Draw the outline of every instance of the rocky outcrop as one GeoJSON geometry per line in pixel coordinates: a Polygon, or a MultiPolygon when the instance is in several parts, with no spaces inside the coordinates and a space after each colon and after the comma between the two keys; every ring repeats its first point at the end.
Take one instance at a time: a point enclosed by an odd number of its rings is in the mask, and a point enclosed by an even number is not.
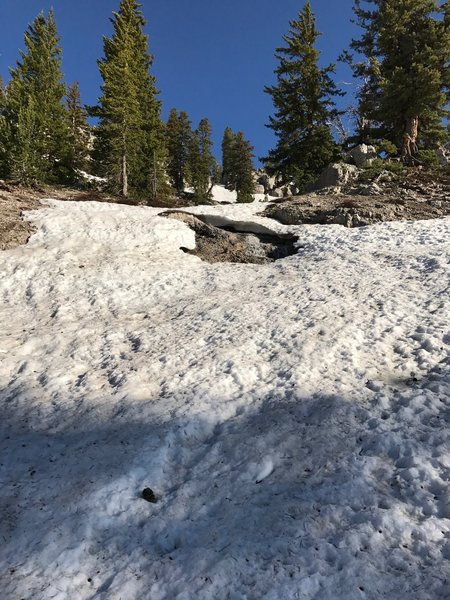
{"type": "Polygon", "coordinates": [[[341,187],[356,179],[359,173],[359,169],[354,165],[343,163],[334,163],[327,166],[323,171],[316,182],[308,187],[308,192],[317,191],[325,189],[329,189],[334,191],[334,193],[339,193],[341,187]]]}
{"type": "Polygon", "coordinates": [[[164,217],[178,220],[189,226],[196,233],[196,246],[194,250],[182,249],[187,253],[195,255],[208,262],[213,263],[221,262],[263,264],[285,257],[296,252],[294,244],[295,240],[294,236],[278,236],[274,234],[240,233],[227,230],[207,224],[193,214],[180,211],[170,211],[160,215],[164,217]]]}
{"type": "Polygon", "coordinates": [[[286,225],[311,224],[338,224],[347,227],[359,227],[387,221],[406,220],[422,220],[442,217],[450,214],[450,198],[446,201],[439,200],[421,201],[406,197],[402,199],[383,196],[376,197],[328,195],[330,196],[303,196],[269,205],[262,214],[266,217],[272,218],[286,225]]]}
{"type": "Polygon", "coordinates": [[[348,159],[353,162],[356,167],[361,168],[365,166],[370,166],[377,157],[376,147],[364,144],[359,144],[359,145],[350,150],[347,154],[348,159]]]}

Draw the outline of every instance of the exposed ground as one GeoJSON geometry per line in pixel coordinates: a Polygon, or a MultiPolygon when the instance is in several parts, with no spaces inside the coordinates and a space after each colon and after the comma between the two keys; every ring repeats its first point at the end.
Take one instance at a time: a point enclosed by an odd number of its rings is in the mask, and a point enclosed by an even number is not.
{"type": "MultiPolygon", "coordinates": [[[[408,171],[406,175],[400,177],[384,173],[368,181],[366,196],[361,194],[361,185],[354,182],[342,187],[342,193],[336,194],[326,190],[321,193],[291,197],[275,201],[264,209],[263,216],[274,219],[285,225],[312,224],[339,224],[349,227],[364,226],[385,221],[411,221],[441,218],[450,214],[450,175],[438,174],[417,169],[408,171]]],[[[93,201],[123,203],[120,198],[94,190],[85,190],[51,186],[26,187],[0,181],[0,250],[12,248],[26,243],[32,232],[32,225],[23,219],[23,212],[41,207],[41,201],[47,198],[63,200],[93,201]]],[[[191,252],[210,262],[240,262],[263,263],[290,254],[283,240],[273,240],[259,235],[259,244],[253,244],[249,236],[224,232],[218,233],[196,223],[198,247],[191,252]],[[247,249],[243,250],[243,242],[247,249]]],[[[169,198],[150,203],[154,207],[175,209],[189,206],[189,200],[169,198]]]]}
{"type": "Polygon", "coordinates": [[[269,263],[293,254],[297,252],[295,245],[296,237],[288,234],[284,235],[241,232],[228,228],[229,230],[210,225],[201,220],[201,216],[178,211],[172,211],[164,213],[165,217],[175,219],[188,225],[196,233],[196,245],[195,249],[182,248],[185,252],[199,257],[209,263],[225,262],[234,263],[261,264],[269,263]]]}
{"type": "MultiPolygon", "coordinates": [[[[384,172],[362,184],[361,179],[357,182],[351,182],[341,187],[341,193],[336,194],[331,190],[324,190],[316,194],[304,195],[275,201],[264,211],[263,215],[277,220],[285,225],[310,224],[339,224],[349,227],[355,227],[390,221],[410,221],[440,218],[450,214],[450,179],[449,175],[423,171],[419,169],[409,171],[404,175],[398,176],[388,172],[384,172]]],[[[364,180],[364,171],[361,176],[364,180]]]]}

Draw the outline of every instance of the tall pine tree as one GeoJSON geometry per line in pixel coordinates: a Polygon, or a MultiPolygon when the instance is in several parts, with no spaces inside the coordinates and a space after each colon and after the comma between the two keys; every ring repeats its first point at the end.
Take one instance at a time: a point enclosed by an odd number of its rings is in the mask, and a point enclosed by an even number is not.
{"type": "Polygon", "coordinates": [[[9,175],[25,182],[41,181],[45,182],[66,181],[71,177],[69,161],[70,149],[69,131],[64,99],[66,91],[61,70],[61,50],[53,10],[46,16],[41,13],[30,26],[25,35],[26,52],[21,52],[21,59],[11,71],[11,79],[7,86],[4,113],[9,128],[7,171],[9,175]]]}
{"type": "Polygon", "coordinates": [[[366,127],[362,134],[374,141],[386,139],[397,145],[405,162],[410,164],[415,162],[414,155],[419,147],[433,147],[446,137],[446,129],[441,121],[448,115],[450,73],[448,67],[450,59],[450,14],[449,1],[441,5],[435,0],[356,0],[354,8],[358,25],[364,30],[361,38],[352,42],[351,48],[364,57],[364,61],[356,61],[347,53],[355,74],[364,80],[359,95],[359,112],[363,115],[366,127]]]}
{"type": "Polygon", "coordinates": [[[6,91],[1,76],[0,78],[0,177],[6,177],[7,173],[8,151],[9,129],[5,114],[6,104],[6,91]]]}
{"type": "Polygon", "coordinates": [[[205,118],[200,121],[199,125],[192,138],[189,162],[189,170],[190,182],[194,192],[194,197],[197,202],[207,202],[211,200],[211,180],[215,173],[216,162],[212,152],[212,141],[211,137],[212,133],[211,126],[208,119],[205,118]]]}
{"type": "Polygon", "coordinates": [[[222,142],[221,148],[222,152],[222,182],[228,189],[231,184],[231,170],[232,152],[233,146],[235,139],[235,135],[230,127],[227,127],[224,132],[222,142]]]}
{"type": "Polygon", "coordinates": [[[84,106],[82,105],[78,82],[76,82],[68,88],[67,95],[67,106],[70,134],[70,144],[71,148],[70,155],[70,161],[74,172],[81,170],[85,170],[88,168],[90,151],[90,128],[87,121],[87,112],[84,106]]]}
{"type": "Polygon", "coordinates": [[[331,78],[335,67],[320,68],[318,62],[320,54],[315,45],[319,35],[310,2],[307,2],[296,20],[290,22],[290,31],[283,37],[286,47],[277,48],[276,54],[279,64],[275,71],[277,78],[276,85],[264,88],[266,92],[271,95],[276,110],[275,116],[270,118],[268,127],[273,129],[278,139],[276,148],[263,160],[269,172],[281,175],[284,182],[294,181],[301,188],[316,178],[325,166],[337,156],[338,150],[331,133],[330,122],[337,113],[332,97],[340,94],[331,78]]]}
{"type": "Polygon", "coordinates": [[[102,92],[97,113],[100,119],[96,132],[97,141],[96,156],[104,174],[108,177],[112,189],[125,197],[140,198],[149,196],[154,197],[162,191],[165,186],[165,167],[166,155],[164,141],[164,129],[160,118],[161,104],[157,97],[158,93],[155,83],[155,78],[149,72],[153,59],[148,50],[148,39],[143,31],[145,20],[136,0],[122,0],[118,12],[114,12],[112,20],[114,32],[111,38],[104,38],[104,58],[99,61],[99,69],[103,79],[102,92]]]}
{"type": "Polygon", "coordinates": [[[255,192],[255,184],[253,174],[253,148],[250,143],[245,138],[241,131],[236,134],[232,150],[232,160],[231,164],[232,180],[233,187],[237,192],[237,202],[252,202],[254,198],[253,195],[255,192]]]}
{"type": "Polygon", "coordinates": [[[183,111],[179,112],[174,108],[170,112],[166,127],[166,135],[168,155],[168,173],[172,187],[180,194],[184,191],[185,185],[189,178],[189,157],[192,146],[193,138],[192,126],[187,113],[183,111]]]}

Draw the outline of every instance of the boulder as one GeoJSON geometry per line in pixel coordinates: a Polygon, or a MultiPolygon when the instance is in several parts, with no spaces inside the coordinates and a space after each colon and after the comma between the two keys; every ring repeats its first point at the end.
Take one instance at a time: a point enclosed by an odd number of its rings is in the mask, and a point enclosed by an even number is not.
{"type": "Polygon", "coordinates": [[[377,158],[377,153],[375,147],[364,144],[360,144],[348,152],[348,156],[352,161],[358,168],[369,165],[377,158]]]}
{"type": "Polygon", "coordinates": [[[343,163],[335,163],[327,166],[321,174],[316,182],[310,186],[307,191],[315,191],[327,188],[337,188],[348,183],[357,178],[360,169],[354,165],[343,163]]]}
{"type": "Polygon", "coordinates": [[[255,194],[265,194],[266,191],[264,186],[260,184],[256,184],[255,187],[255,194]]]}
{"type": "Polygon", "coordinates": [[[266,173],[261,173],[257,179],[257,183],[264,186],[265,193],[267,193],[274,189],[276,185],[276,180],[275,176],[271,177],[266,173]]]}
{"type": "Polygon", "coordinates": [[[276,198],[281,198],[283,197],[283,193],[281,189],[274,189],[269,192],[269,194],[270,196],[276,198]]]}
{"type": "Polygon", "coordinates": [[[436,149],[435,152],[440,164],[440,166],[447,167],[450,163],[450,148],[447,148],[448,144],[444,145],[446,146],[441,146],[436,149]]]}

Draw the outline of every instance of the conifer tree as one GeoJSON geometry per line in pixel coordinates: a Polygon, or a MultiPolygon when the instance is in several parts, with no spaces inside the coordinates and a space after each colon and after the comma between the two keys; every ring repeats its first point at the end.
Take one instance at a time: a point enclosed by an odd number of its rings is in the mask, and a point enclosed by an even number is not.
{"type": "Polygon", "coordinates": [[[25,35],[26,52],[21,52],[21,59],[11,71],[11,79],[7,87],[4,114],[9,126],[8,155],[8,171],[10,175],[26,182],[39,181],[50,182],[67,180],[71,175],[68,160],[70,147],[67,115],[64,104],[65,86],[62,80],[61,63],[61,52],[53,10],[46,17],[41,13],[30,26],[25,35]]]}
{"type": "Polygon", "coordinates": [[[157,97],[155,78],[149,72],[153,59],[148,50],[148,39],[143,30],[145,19],[136,0],[122,0],[118,11],[113,13],[112,23],[114,31],[111,38],[104,38],[104,58],[98,62],[103,82],[99,108],[96,113],[101,118],[96,132],[97,138],[96,158],[104,173],[109,179],[112,189],[126,197],[138,198],[148,196],[156,196],[164,188],[166,155],[164,143],[164,129],[160,118],[161,104],[157,97]]]}
{"type": "Polygon", "coordinates": [[[447,136],[441,120],[448,115],[449,90],[450,76],[448,66],[450,58],[450,14],[449,1],[441,6],[434,0],[355,0],[354,10],[359,26],[364,30],[361,38],[352,42],[351,48],[366,58],[358,63],[347,53],[347,59],[352,64],[355,75],[362,78],[364,82],[359,92],[359,109],[367,125],[362,134],[375,141],[386,139],[398,146],[405,163],[415,163],[414,155],[418,146],[433,147],[447,136]]]}
{"type": "Polygon", "coordinates": [[[245,138],[243,132],[239,131],[234,137],[230,158],[230,183],[229,185],[231,189],[236,190],[237,194],[237,202],[252,202],[255,191],[255,184],[253,174],[253,148],[250,143],[245,138]]]}
{"type": "Polygon", "coordinates": [[[266,93],[271,95],[276,111],[274,117],[270,117],[268,127],[273,129],[278,139],[276,148],[263,160],[269,172],[280,174],[285,182],[294,181],[301,188],[316,177],[326,165],[336,157],[338,149],[333,139],[329,123],[337,114],[332,97],[340,94],[331,78],[334,69],[333,65],[320,69],[318,62],[320,54],[315,45],[319,35],[310,2],[307,2],[296,20],[290,22],[290,31],[283,37],[286,47],[277,48],[276,54],[279,64],[275,71],[277,79],[276,85],[265,88],[266,93]]]}
{"type": "Polygon", "coordinates": [[[166,127],[166,135],[168,155],[168,173],[172,187],[180,194],[184,191],[185,184],[189,179],[189,157],[192,146],[193,138],[193,133],[191,123],[186,112],[181,111],[180,113],[174,108],[170,112],[166,127]]]}
{"type": "Polygon", "coordinates": [[[81,170],[86,170],[88,166],[90,150],[89,151],[90,141],[90,128],[87,121],[87,112],[81,101],[81,97],[79,89],[79,83],[75,82],[68,88],[67,95],[67,107],[70,133],[71,159],[71,165],[74,171],[81,170]]]}
{"type": "Polygon", "coordinates": [[[9,141],[8,125],[5,114],[6,104],[6,91],[3,82],[2,78],[0,76],[0,177],[6,177],[7,173],[8,139],[9,141]]]}
{"type": "Polygon", "coordinates": [[[231,172],[232,148],[235,140],[235,136],[233,132],[230,127],[227,127],[224,132],[221,149],[222,149],[222,182],[227,188],[230,186],[231,180],[230,176],[231,172]]]}
{"type": "Polygon", "coordinates": [[[211,199],[211,179],[214,173],[216,162],[212,152],[212,141],[211,137],[212,133],[211,126],[208,119],[205,118],[200,121],[199,125],[192,138],[189,165],[190,182],[194,190],[194,196],[197,202],[208,201],[211,199]]]}

